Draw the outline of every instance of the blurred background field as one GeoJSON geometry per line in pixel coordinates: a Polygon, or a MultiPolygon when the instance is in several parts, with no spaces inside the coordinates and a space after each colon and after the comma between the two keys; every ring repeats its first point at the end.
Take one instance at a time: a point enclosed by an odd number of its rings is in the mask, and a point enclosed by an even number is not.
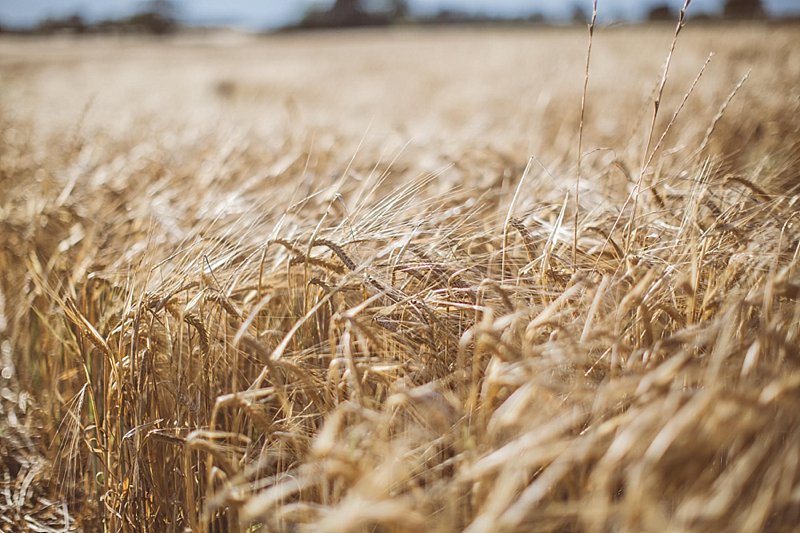
{"type": "Polygon", "coordinates": [[[602,24],[595,29],[583,110],[588,34],[583,24],[417,24],[316,32],[249,33],[236,29],[174,29],[155,37],[136,32],[15,31],[0,37],[0,409],[3,530],[393,531],[791,531],[800,518],[799,293],[800,26],[787,20],[690,21],[677,38],[662,94],[659,89],[677,20],[638,25],[602,24]]]}
{"type": "MultiPolygon", "coordinates": [[[[570,151],[577,134],[576,102],[580,103],[585,51],[585,28],[420,30],[416,29],[366,30],[348,34],[318,33],[259,36],[224,31],[205,36],[179,36],[163,43],[141,38],[55,38],[0,41],[4,112],[37,128],[36,139],[49,143],[48,134],[85,131],[123,139],[127,132],[171,127],[185,135],[214,135],[228,128],[279,138],[318,135],[364,139],[387,149],[387,138],[396,144],[452,146],[454,158],[464,147],[490,147],[520,154],[573,158],[570,151]]],[[[799,63],[796,26],[755,23],[726,26],[689,26],[683,34],[664,97],[665,105],[677,105],[710,53],[716,54],[687,105],[682,122],[671,134],[677,145],[706,130],[717,110],[743,75],[752,73],[721,126],[742,135],[742,141],[755,135],[770,141],[785,123],[785,106],[794,104],[799,63]]],[[[672,25],[608,29],[597,39],[587,112],[586,144],[595,148],[638,149],[672,30],[672,25]]]]}

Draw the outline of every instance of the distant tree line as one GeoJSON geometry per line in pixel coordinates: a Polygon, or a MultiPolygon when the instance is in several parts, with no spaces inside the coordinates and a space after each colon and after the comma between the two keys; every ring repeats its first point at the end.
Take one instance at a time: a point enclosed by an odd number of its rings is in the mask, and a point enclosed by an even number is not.
{"type": "MultiPolygon", "coordinates": [[[[327,9],[314,8],[308,11],[297,27],[302,28],[325,28],[375,26],[382,26],[409,20],[409,8],[406,0],[337,0],[327,9]]],[[[725,0],[722,16],[727,19],[757,19],[766,17],[766,11],[761,0],[725,0]]],[[[439,24],[473,22],[496,22],[500,19],[491,16],[469,14],[448,9],[443,9],[431,17],[413,20],[418,23],[435,23],[439,24]]],[[[677,11],[665,3],[652,7],[648,13],[648,20],[656,21],[677,20],[677,11]]],[[[576,2],[572,9],[570,20],[575,24],[588,22],[589,14],[576,2]]],[[[517,20],[542,23],[547,21],[542,14],[538,13],[517,20]]]]}
{"type": "MultiPolygon", "coordinates": [[[[166,0],[149,0],[143,4],[140,10],[129,16],[92,22],[88,21],[78,13],[57,18],[50,17],[42,21],[31,30],[32,33],[48,35],[68,33],[73,34],[114,33],[129,33],[163,35],[172,33],[178,30],[177,11],[173,2],[166,0]]],[[[5,30],[1,26],[0,31],[5,30]]]]}
{"type": "MultiPolygon", "coordinates": [[[[308,11],[294,29],[306,29],[383,26],[410,21],[417,23],[448,24],[509,22],[508,19],[501,19],[487,15],[478,15],[445,9],[425,18],[411,18],[407,0],[335,0],[328,9],[313,8],[308,11]]],[[[44,20],[31,30],[33,33],[46,34],[70,33],[75,34],[107,33],[132,33],[162,35],[172,33],[180,29],[175,4],[170,0],[148,0],[142,4],[142,9],[132,15],[120,18],[89,22],[78,14],[44,20]]],[[[723,6],[722,16],[727,19],[755,19],[767,17],[762,0],[726,0],[723,6]]],[[[666,2],[650,8],[646,18],[651,21],[675,21],[678,13],[666,2]]],[[[588,13],[576,3],[573,7],[570,19],[573,23],[582,24],[588,20],[588,13]]],[[[534,13],[527,17],[514,20],[530,23],[547,23],[546,18],[540,13],[534,13]]],[[[0,32],[8,31],[0,24],[0,32]]]]}
{"type": "Polygon", "coordinates": [[[366,5],[360,0],[336,0],[329,9],[312,8],[308,10],[298,26],[302,28],[350,27],[383,26],[395,23],[404,19],[408,16],[408,3],[404,0],[387,0],[366,5]]]}
{"type": "MultiPolygon", "coordinates": [[[[726,0],[723,6],[722,16],[726,19],[742,20],[753,19],[758,19],[766,17],[766,11],[761,0],[726,0]]],[[[675,20],[677,17],[677,12],[672,9],[669,4],[663,3],[650,9],[647,19],[651,21],[664,21],[675,20]]]]}

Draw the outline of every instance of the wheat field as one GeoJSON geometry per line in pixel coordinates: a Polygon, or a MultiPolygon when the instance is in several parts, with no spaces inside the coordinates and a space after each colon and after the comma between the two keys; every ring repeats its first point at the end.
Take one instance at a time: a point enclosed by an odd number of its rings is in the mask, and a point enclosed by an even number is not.
{"type": "Polygon", "coordinates": [[[418,29],[254,36],[231,33],[190,34],[164,40],[100,37],[0,38],[0,528],[4,531],[315,531],[333,532],[566,531],[793,531],[800,515],[800,26],[769,24],[689,25],[676,35],[675,25],[596,28],[590,44],[586,28],[418,29]]]}

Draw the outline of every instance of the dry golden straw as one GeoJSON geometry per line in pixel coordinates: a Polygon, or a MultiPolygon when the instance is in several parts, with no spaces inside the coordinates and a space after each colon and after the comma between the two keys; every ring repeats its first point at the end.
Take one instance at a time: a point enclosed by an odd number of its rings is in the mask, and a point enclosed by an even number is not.
{"type": "Polygon", "coordinates": [[[602,28],[592,17],[590,57],[583,30],[461,29],[267,36],[180,36],[171,41],[0,39],[0,531],[382,531],[792,531],[800,520],[800,192],[797,81],[800,77],[800,29],[793,25],[687,26],[684,9],[677,27],[602,28]],[[649,189],[654,200],[637,201],[649,189]]]}

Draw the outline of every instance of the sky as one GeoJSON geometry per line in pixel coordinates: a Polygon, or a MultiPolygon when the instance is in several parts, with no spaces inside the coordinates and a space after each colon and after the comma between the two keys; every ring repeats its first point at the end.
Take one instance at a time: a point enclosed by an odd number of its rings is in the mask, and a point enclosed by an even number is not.
{"type": "MultiPolygon", "coordinates": [[[[279,26],[297,19],[310,4],[324,5],[332,0],[229,0],[222,2],[218,0],[178,0],[182,20],[191,23],[224,24],[253,29],[261,29],[279,26]]],[[[0,23],[15,26],[29,26],[46,17],[78,13],[90,19],[95,19],[129,14],[142,4],[141,0],[0,0],[0,23]]],[[[592,0],[408,0],[411,7],[418,13],[432,13],[444,8],[462,11],[507,16],[522,15],[537,11],[553,16],[567,16],[576,4],[590,9],[592,0]]],[[[667,3],[673,5],[676,9],[682,5],[682,0],[599,0],[599,17],[605,20],[641,18],[654,4],[667,3]]],[[[764,0],[766,7],[773,14],[800,13],[800,0],[764,0]]],[[[719,10],[724,0],[693,0],[690,12],[698,13],[719,10]]]]}

